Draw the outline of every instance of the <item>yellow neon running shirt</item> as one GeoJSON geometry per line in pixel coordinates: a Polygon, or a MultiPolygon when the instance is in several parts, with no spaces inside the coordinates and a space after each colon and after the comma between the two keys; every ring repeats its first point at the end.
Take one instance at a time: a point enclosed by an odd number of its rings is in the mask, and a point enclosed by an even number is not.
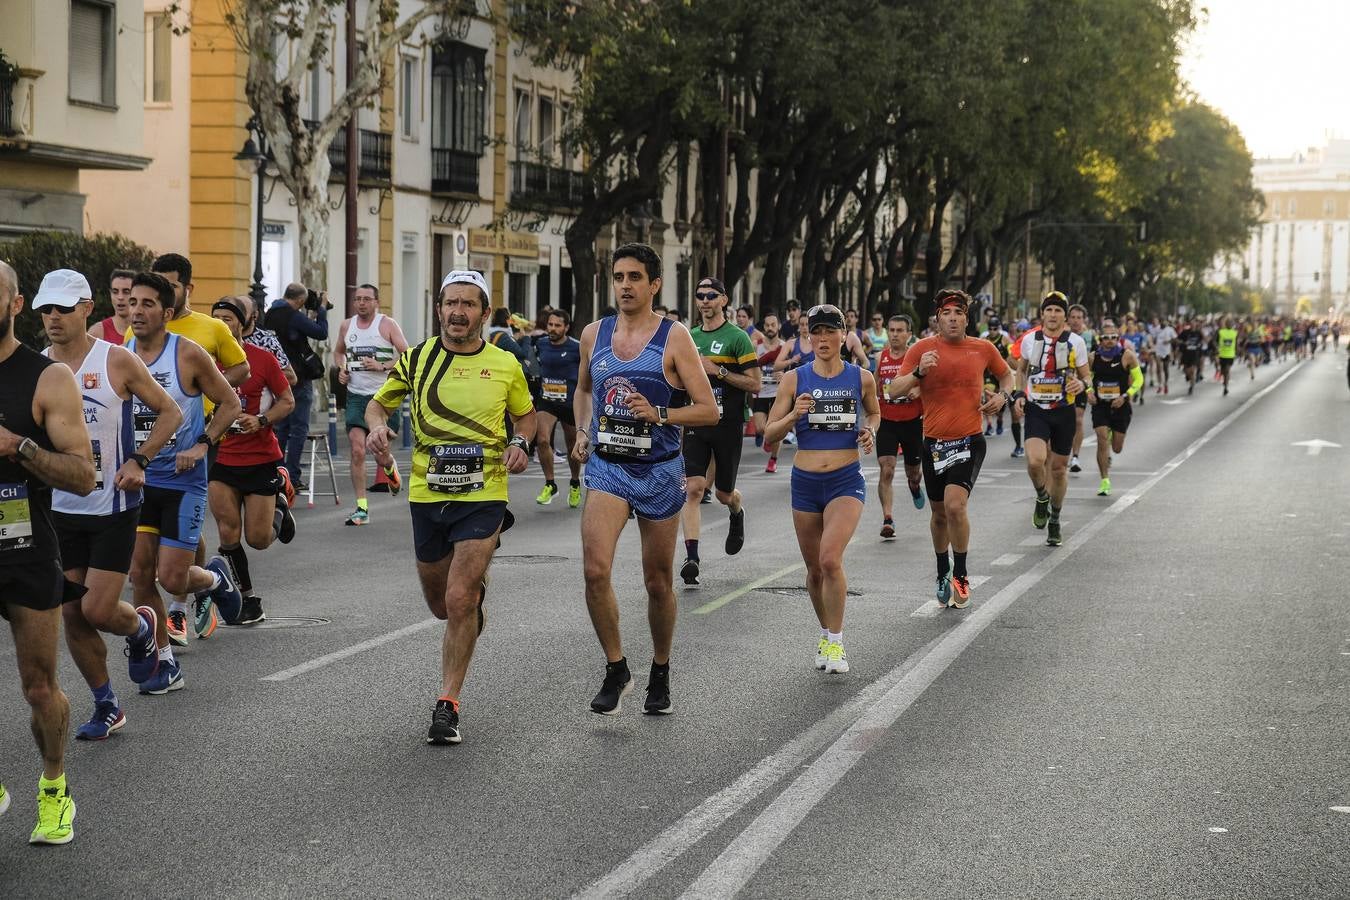
{"type": "Polygon", "coordinates": [[[534,409],[521,365],[515,355],[484,342],[476,352],[466,354],[447,351],[438,335],[404,352],[373,399],[392,413],[398,409],[405,395],[409,398],[414,441],[413,466],[409,491],[409,502],[482,501],[508,499],[507,472],[501,460],[506,447],[505,412],[519,417],[534,409]],[[435,468],[429,485],[428,472],[435,457],[435,468]]]}

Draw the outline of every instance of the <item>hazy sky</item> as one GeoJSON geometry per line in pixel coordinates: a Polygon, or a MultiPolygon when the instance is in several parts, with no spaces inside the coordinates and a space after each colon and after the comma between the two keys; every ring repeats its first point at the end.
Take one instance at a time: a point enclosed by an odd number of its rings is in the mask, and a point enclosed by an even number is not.
{"type": "Polygon", "coordinates": [[[1197,0],[1197,7],[1207,6],[1183,61],[1183,74],[1203,101],[1217,108],[1241,130],[1254,157],[1282,156],[1323,144],[1329,131],[1339,138],[1350,138],[1350,0],[1197,0]]]}

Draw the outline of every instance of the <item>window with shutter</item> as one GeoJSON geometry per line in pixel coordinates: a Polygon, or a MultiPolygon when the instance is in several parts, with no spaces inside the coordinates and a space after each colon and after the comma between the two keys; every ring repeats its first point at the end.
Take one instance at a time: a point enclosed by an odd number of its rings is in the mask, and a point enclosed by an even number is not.
{"type": "Polygon", "coordinates": [[[115,105],[115,53],[114,4],[99,0],[71,0],[69,80],[69,97],[74,101],[110,106],[115,105]]]}

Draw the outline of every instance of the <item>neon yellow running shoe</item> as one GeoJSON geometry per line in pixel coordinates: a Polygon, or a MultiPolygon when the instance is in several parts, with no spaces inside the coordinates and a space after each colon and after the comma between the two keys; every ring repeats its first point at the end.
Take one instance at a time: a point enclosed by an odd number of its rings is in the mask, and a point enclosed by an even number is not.
{"type": "Polygon", "coordinates": [[[569,507],[574,509],[580,506],[581,500],[581,490],[580,485],[571,485],[569,489],[568,500],[569,507]]]}
{"type": "Polygon", "coordinates": [[[30,844],[67,844],[73,839],[73,824],[76,808],[63,775],[58,781],[50,782],[45,779],[40,780],[38,799],[38,821],[30,837],[30,844]]]}
{"type": "Polygon", "coordinates": [[[1100,483],[1098,493],[1097,491],[1098,496],[1109,496],[1111,491],[1111,482],[1109,478],[1102,478],[1100,483]]]}
{"type": "Polygon", "coordinates": [[[0,815],[1,815],[8,810],[11,804],[11,799],[3,784],[0,784],[0,815]]]}
{"type": "Polygon", "coordinates": [[[840,641],[829,642],[826,654],[825,673],[830,674],[843,674],[849,672],[849,665],[846,654],[840,641]]]}
{"type": "Polygon", "coordinates": [[[546,483],[541,491],[536,498],[537,505],[550,505],[558,491],[556,486],[546,483]]]}
{"type": "Polygon", "coordinates": [[[816,649],[815,662],[815,668],[818,670],[824,670],[828,660],[828,651],[830,643],[827,637],[822,636],[819,641],[816,649]]]}

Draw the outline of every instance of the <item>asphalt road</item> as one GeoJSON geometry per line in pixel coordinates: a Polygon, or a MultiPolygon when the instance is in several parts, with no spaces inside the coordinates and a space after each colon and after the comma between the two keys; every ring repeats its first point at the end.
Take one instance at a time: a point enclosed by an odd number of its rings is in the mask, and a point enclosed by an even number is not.
{"type": "MultiPolygon", "coordinates": [[[[440,631],[419,597],[403,498],[374,497],[370,527],[343,528],[349,497],[300,510],[295,544],[250,557],[270,622],[255,629],[224,629],[180,653],[189,687],[166,697],[138,697],[126,678],[119,643],[109,643],[115,683],[130,723],[104,744],[71,743],[66,766],[79,811],[72,845],[29,848],[37,768],[9,641],[0,641],[0,774],[16,801],[0,822],[0,896],[13,897],[569,896],[714,897],[1350,897],[1350,605],[1346,604],[1350,414],[1343,355],[1309,361],[1268,366],[1224,399],[1217,384],[1147,398],[1113,472],[1114,496],[1097,498],[1094,465],[1072,478],[1063,548],[1047,548],[1029,523],[1033,496],[1008,434],[995,439],[972,501],[974,600],[967,611],[934,609],[927,513],[911,509],[901,485],[897,542],[882,544],[874,494],[848,558],[847,676],[824,676],[810,666],[818,633],[806,596],[788,506],[789,453],[776,476],[762,473],[763,456],[748,440],[740,476],[748,513],[748,545],[734,560],[721,553],[725,514],[705,505],[702,588],[682,591],[673,673],[674,716],[647,719],[638,712],[649,655],[634,528],[626,529],[616,567],[626,647],[639,687],[615,719],[587,711],[604,667],[582,600],[577,511],[532,502],[543,480],[535,467],[512,483],[516,521],[494,564],[487,623],[462,699],[463,745],[429,748],[423,738],[437,690],[440,631]]],[[[79,722],[92,704],[75,668],[63,657],[60,676],[79,722]]]]}

